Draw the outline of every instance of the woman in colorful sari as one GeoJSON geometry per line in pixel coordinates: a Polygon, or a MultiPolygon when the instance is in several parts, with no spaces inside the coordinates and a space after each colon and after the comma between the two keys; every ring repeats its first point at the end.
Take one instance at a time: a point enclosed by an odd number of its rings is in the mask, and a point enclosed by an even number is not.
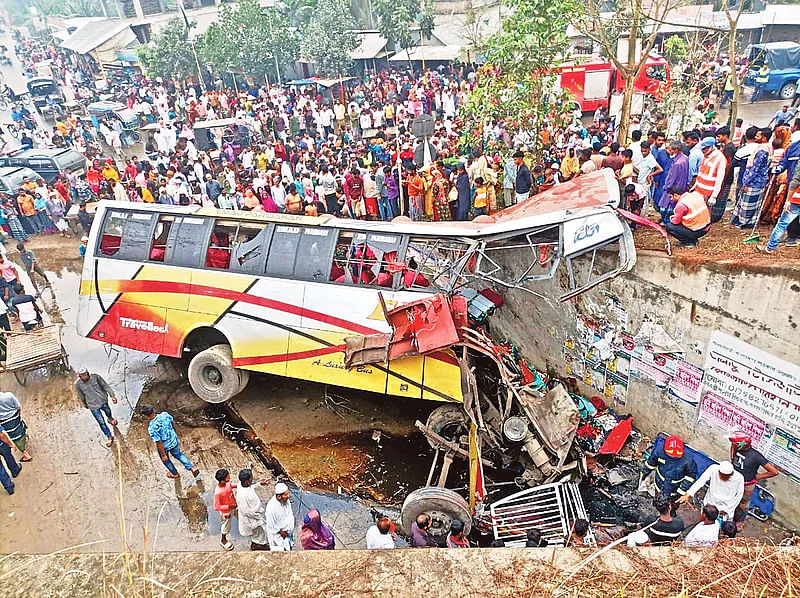
{"type": "MultiPolygon", "coordinates": [[[[788,177],[787,170],[771,177],[764,194],[764,205],[761,212],[760,223],[765,224],[772,224],[776,223],[781,213],[786,196],[788,177]]],[[[788,126],[783,125],[776,127],[772,141],[772,153],[770,163],[770,171],[781,162],[785,153],[791,142],[791,132],[788,126]]]]}
{"type": "Polygon", "coordinates": [[[300,534],[300,540],[303,550],[333,550],[335,547],[335,540],[333,534],[330,530],[321,520],[321,515],[317,509],[312,509],[305,515],[300,534]]]}
{"type": "Polygon", "coordinates": [[[432,177],[432,181],[431,188],[433,200],[433,217],[434,221],[447,221],[451,220],[448,196],[448,184],[441,171],[441,164],[432,164],[430,170],[432,177]]]}
{"type": "Polygon", "coordinates": [[[0,392],[0,425],[7,433],[17,448],[22,454],[21,462],[28,462],[32,460],[32,456],[26,451],[27,433],[27,427],[21,416],[21,406],[18,400],[14,394],[10,392],[0,392]]]}

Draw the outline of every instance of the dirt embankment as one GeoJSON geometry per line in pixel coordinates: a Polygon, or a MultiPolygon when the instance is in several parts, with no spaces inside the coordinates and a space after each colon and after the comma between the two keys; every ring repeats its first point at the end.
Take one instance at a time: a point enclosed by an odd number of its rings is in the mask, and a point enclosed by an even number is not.
{"type": "MultiPolygon", "coordinates": [[[[768,255],[758,251],[757,244],[766,244],[773,227],[762,225],[755,228],[761,239],[758,243],[746,244],[742,241],[751,234],[752,229],[741,230],[726,222],[721,221],[712,225],[707,235],[701,238],[697,247],[680,247],[676,239],[670,237],[673,258],[690,269],[709,263],[724,263],[733,269],[740,267],[765,271],[776,268],[795,267],[800,266],[800,247],[787,247],[781,243],[776,253],[768,255]]],[[[664,238],[655,230],[639,226],[634,232],[634,238],[636,249],[658,252],[666,255],[664,238]]]]}
{"type": "Polygon", "coordinates": [[[236,414],[253,429],[267,449],[294,481],[304,486],[335,491],[340,489],[391,502],[392,496],[401,497],[408,486],[424,484],[430,456],[427,443],[413,425],[416,419],[424,421],[435,404],[423,401],[381,396],[288,379],[256,376],[252,378],[248,388],[231,403],[236,414]]]}

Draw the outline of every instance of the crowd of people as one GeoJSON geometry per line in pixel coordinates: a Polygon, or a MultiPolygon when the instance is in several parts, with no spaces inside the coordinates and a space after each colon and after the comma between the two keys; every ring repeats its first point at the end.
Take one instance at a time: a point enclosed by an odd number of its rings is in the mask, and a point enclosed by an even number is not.
{"type": "MultiPolygon", "coordinates": [[[[93,124],[74,115],[59,120],[45,145],[71,146],[88,157],[86,174],[65,171],[53,185],[27,178],[15,198],[3,192],[0,225],[18,241],[43,231],[69,235],[66,216],[72,206],[101,199],[312,215],[328,213],[341,217],[389,220],[402,214],[414,220],[466,220],[495,212],[566,181],[605,167],[612,170],[620,183],[620,207],[657,222],[684,245],[694,245],[722,218],[745,231],[760,223],[776,225],[772,240],[761,249],[771,254],[788,228],[787,246],[796,244],[800,234],[796,221],[800,205],[794,166],[800,151],[800,124],[787,104],[773,118],[774,127],[745,127],[741,119],[732,128],[708,123],[671,139],[661,130],[639,128],[648,118],[634,124],[627,144],[615,141],[615,122],[599,108],[592,125],[585,127],[576,120],[565,129],[544,128],[540,133],[542,159],[534,162],[532,153],[499,124],[486,128],[487,149],[461,147],[458,108],[475,78],[427,71],[416,79],[407,74],[383,72],[353,88],[348,106],[335,97],[329,102],[309,89],[264,87],[237,92],[221,90],[180,92],[154,80],[133,88],[127,102],[146,119],[156,115],[159,129],[145,142],[145,155],[121,159],[86,154],[99,134],[111,149],[121,147],[117,136],[100,133],[93,124]],[[431,112],[438,118],[427,148],[410,133],[414,117],[431,112]],[[223,116],[236,119],[228,129],[199,129],[208,138],[198,145],[193,126],[200,120],[223,116]],[[218,149],[201,152],[196,145],[218,149]],[[732,201],[732,215],[724,216],[732,201]]],[[[75,215],[87,231],[91,217],[80,208],[75,215]]]]}

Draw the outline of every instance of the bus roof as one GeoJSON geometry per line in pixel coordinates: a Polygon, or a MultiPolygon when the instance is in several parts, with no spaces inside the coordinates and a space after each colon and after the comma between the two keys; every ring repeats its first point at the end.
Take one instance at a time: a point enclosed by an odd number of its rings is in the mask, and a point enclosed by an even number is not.
{"type": "Polygon", "coordinates": [[[470,222],[453,221],[449,222],[415,222],[406,217],[398,217],[391,221],[369,221],[337,218],[332,215],[310,216],[262,212],[230,210],[192,206],[166,206],[158,204],[130,203],[122,204],[112,200],[105,200],[99,203],[105,208],[120,209],[149,210],[175,214],[192,215],[256,222],[298,224],[308,226],[326,226],[347,229],[356,229],[426,236],[480,237],[511,233],[559,223],[577,217],[608,210],[611,202],[619,197],[619,187],[611,169],[601,169],[552,188],[491,216],[481,216],[470,222]]]}

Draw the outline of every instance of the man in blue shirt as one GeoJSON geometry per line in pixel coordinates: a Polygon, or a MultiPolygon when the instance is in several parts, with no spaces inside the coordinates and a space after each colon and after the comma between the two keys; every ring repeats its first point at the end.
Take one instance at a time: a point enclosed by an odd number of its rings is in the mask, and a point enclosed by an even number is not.
{"type": "Polygon", "coordinates": [[[789,104],[783,104],[782,109],[776,112],[772,120],[768,126],[772,126],[773,122],[775,127],[782,125],[789,125],[793,115],[793,113],[789,111],[789,104]]]}
{"type": "Polygon", "coordinates": [[[665,133],[658,131],[648,134],[648,138],[652,137],[651,146],[651,154],[655,157],[658,164],[663,171],[653,177],[653,183],[650,187],[650,197],[654,204],[658,201],[664,188],[664,182],[668,172],[672,166],[673,162],[665,146],[665,133]]]}
{"type": "Polygon", "coordinates": [[[702,150],[699,145],[700,135],[695,130],[683,132],[683,137],[686,148],[688,152],[690,181],[690,188],[693,185],[699,171],[699,168],[703,158],[702,150]]]}
{"type": "Polygon", "coordinates": [[[140,413],[148,422],[148,433],[156,446],[160,457],[168,471],[167,478],[180,478],[174,464],[170,460],[169,455],[175,457],[189,471],[197,478],[200,474],[199,469],[195,468],[190,460],[180,449],[178,438],[173,426],[174,418],[166,411],[156,414],[152,406],[144,405],[140,408],[140,413]]]}
{"type": "Polygon", "coordinates": [[[516,204],[529,198],[532,185],[532,179],[530,171],[528,167],[524,162],[524,156],[523,152],[518,150],[512,157],[517,168],[515,183],[515,202],[516,204]]]}

